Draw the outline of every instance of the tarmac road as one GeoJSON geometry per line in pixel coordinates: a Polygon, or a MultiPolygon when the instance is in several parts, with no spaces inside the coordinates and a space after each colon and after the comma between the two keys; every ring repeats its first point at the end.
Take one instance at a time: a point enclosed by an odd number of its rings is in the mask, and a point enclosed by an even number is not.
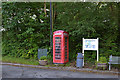
{"type": "Polygon", "coordinates": [[[23,67],[19,67],[7,65],[2,65],[2,78],[118,78],[118,75],[114,75],[110,74],[111,75],[106,74],[102,74],[98,73],[99,74],[95,73],[80,72],[66,71],[55,70],[47,69],[33,68],[23,67]]]}

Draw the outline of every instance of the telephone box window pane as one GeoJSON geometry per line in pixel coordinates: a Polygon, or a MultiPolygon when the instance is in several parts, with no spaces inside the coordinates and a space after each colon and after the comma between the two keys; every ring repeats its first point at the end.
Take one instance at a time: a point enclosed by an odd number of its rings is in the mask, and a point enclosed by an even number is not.
{"type": "Polygon", "coordinates": [[[60,49],[54,49],[57,50],[62,50],[60,49]]]}
{"type": "Polygon", "coordinates": [[[67,46],[64,47],[67,48],[67,46]]]}
{"type": "Polygon", "coordinates": [[[59,46],[55,46],[56,49],[61,47],[59,46]]]}
{"type": "Polygon", "coordinates": [[[55,59],[61,59],[61,57],[55,57],[55,59]]]}
{"type": "Polygon", "coordinates": [[[67,43],[64,44],[67,45],[67,43]]]}
{"type": "Polygon", "coordinates": [[[66,60],[68,55],[67,54],[67,38],[69,37],[65,37],[65,58],[66,60]]]}
{"type": "Polygon", "coordinates": [[[55,53],[61,53],[61,51],[55,51],[55,53]]]}
{"type": "Polygon", "coordinates": [[[54,52],[61,52],[61,50],[57,50],[54,52]]]}
{"type": "Polygon", "coordinates": [[[67,59],[67,56],[64,58],[67,59]]]}
{"type": "Polygon", "coordinates": [[[59,45],[58,46],[62,44],[60,43],[55,43],[55,45],[59,45]]]}
{"type": "Polygon", "coordinates": [[[61,59],[61,37],[55,37],[55,59],[61,59]]]}
{"type": "Polygon", "coordinates": [[[55,37],[55,39],[61,39],[61,37],[55,37]]]}
{"type": "Polygon", "coordinates": [[[67,37],[64,38],[67,39],[67,37]]]}
{"type": "Polygon", "coordinates": [[[55,40],[55,42],[61,42],[61,40],[55,40]]]}
{"type": "Polygon", "coordinates": [[[54,55],[57,57],[61,57],[61,55],[54,55]]]}
{"type": "Polygon", "coordinates": [[[55,53],[61,53],[61,51],[55,51],[55,53]]]}

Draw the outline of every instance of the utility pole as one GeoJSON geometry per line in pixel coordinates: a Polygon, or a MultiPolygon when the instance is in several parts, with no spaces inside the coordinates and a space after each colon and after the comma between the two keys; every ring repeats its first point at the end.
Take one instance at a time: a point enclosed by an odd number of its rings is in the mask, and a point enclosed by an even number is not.
{"type": "Polygon", "coordinates": [[[52,5],[51,0],[50,1],[50,43],[51,55],[53,55],[52,45],[53,47],[52,35],[53,35],[52,28],[53,24],[52,26],[52,5]]]}

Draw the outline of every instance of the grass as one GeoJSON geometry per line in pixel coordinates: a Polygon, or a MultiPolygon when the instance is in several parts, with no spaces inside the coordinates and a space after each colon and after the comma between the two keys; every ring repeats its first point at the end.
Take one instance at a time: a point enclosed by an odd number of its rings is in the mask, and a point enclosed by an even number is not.
{"type": "Polygon", "coordinates": [[[31,59],[27,59],[19,58],[8,56],[3,56],[2,58],[2,62],[17,63],[30,65],[39,65],[39,62],[37,60],[31,59]]]}
{"type": "MultiPolygon", "coordinates": [[[[39,65],[39,62],[37,60],[31,59],[18,58],[9,56],[2,56],[2,62],[15,63],[25,64],[30,65],[39,65]]],[[[68,64],[58,64],[59,68],[60,66],[63,67],[70,66],[70,63],[66,63],[68,64]]],[[[49,66],[55,67],[57,65],[53,64],[50,64],[46,65],[46,67],[51,67],[49,66]]]]}
{"type": "MultiPolygon", "coordinates": [[[[31,59],[27,59],[19,58],[8,56],[2,56],[2,62],[15,63],[25,64],[30,65],[39,65],[39,62],[37,60],[31,59]]],[[[69,63],[65,64],[58,64],[59,68],[61,66],[62,67],[69,66],[71,64],[69,63]]],[[[49,64],[47,65],[45,66],[47,67],[51,67],[49,66],[54,67],[57,65],[53,64],[49,64]]]]}
{"type": "MultiPolygon", "coordinates": [[[[19,58],[8,56],[2,56],[2,62],[15,63],[25,64],[30,65],[39,65],[39,64],[38,60],[31,59],[27,59],[19,58]]],[[[51,67],[49,66],[54,67],[67,67],[71,66],[70,62],[69,62],[65,64],[58,64],[57,66],[54,64],[49,64],[45,66],[47,67],[51,67]]],[[[117,69],[115,68],[119,69],[120,67],[120,65],[112,65],[112,68],[114,68],[117,69]]]]}

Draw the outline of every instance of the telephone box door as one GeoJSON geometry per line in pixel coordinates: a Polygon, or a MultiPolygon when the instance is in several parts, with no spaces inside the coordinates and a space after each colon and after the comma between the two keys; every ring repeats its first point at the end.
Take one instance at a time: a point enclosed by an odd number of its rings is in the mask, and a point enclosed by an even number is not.
{"type": "Polygon", "coordinates": [[[61,63],[62,56],[61,58],[62,54],[61,47],[61,36],[59,35],[57,35],[55,36],[54,37],[53,44],[54,42],[53,47],[53,54],[54,52],[53,57],[53,62],[56,63],[61,63]]]}

